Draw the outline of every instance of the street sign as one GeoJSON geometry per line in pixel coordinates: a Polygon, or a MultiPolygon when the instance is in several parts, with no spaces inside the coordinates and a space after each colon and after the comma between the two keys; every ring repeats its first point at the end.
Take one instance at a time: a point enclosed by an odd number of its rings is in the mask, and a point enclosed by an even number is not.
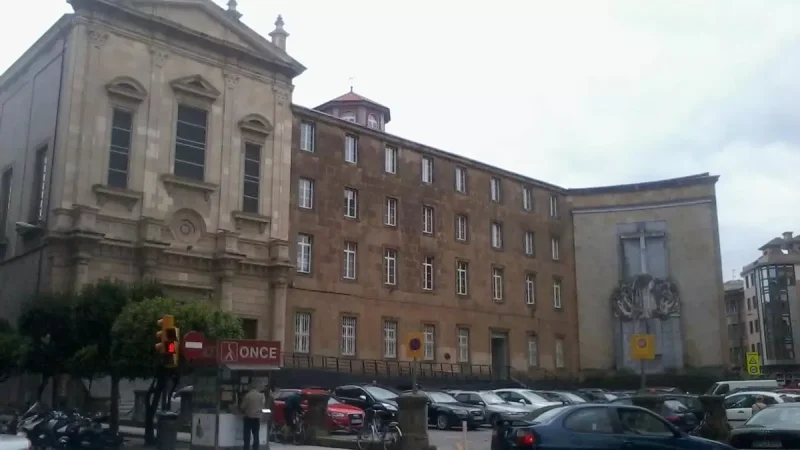
{"type": "Polygon", "coordinates": [[[242,339],[240,340],[220,340],[217,346],[218,352],[218,362],[225,364],[242,364],[280,366],[281,343],[278,341],[267,341],[242,339]]]}
{"type": "Polygon", "coordinates": [[[204,349],[205,337],[202,333],[195,331],[189,331],[184,337],[183,342],[183,355],[186,360],[192,360],[202,358],[204,349]]]}
{"type": "Polygon", "coordinates": [[[407,358],[413,360],[421,360],[423,353],[423,333],[417,332],[407,333],[406,340],[406,349],[405,353],[407,358]]]}
{"type": "Polygon", "coordinates": [[[761,375],[761,370],[760,357],[759,353],[755,352],[747,352],[746,355],[746,366],[748,375],[756,376],[761,375]]]}
{"type": "Polygon", "coordinates": [[[652,334],[635,334],[631,336],[631,360],[651,360],[655,359],[655,336],[652,334]]]}

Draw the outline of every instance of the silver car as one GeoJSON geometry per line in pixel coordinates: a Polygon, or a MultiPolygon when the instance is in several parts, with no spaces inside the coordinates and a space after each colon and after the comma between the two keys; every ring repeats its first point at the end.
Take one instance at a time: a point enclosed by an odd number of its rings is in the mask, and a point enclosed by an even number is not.
{"type": "Polygon", "coordinates": [[[0,435],[0,450],[31,450],[31,442],[27,438],[23,436],[11,435],[0,435]]]}
{"type": "Polygon", "coordinates": [[[494,391],[497,395],[510,403],[516,403],[530,408],[535,410],[543,407],[564,404],[560,401],[552,401],[547,399],[533,391],[528,389],[498,389],[494,391]]]}
{"type": "Polygon", "coordinates": [[[513,404],[506,401],[491,391],[455,391],[451,394],[460,402],[476,406],[482,408],[489,424],[492,424],[501,419],[523,419],[534,409],[518,404],[513,404]]]}

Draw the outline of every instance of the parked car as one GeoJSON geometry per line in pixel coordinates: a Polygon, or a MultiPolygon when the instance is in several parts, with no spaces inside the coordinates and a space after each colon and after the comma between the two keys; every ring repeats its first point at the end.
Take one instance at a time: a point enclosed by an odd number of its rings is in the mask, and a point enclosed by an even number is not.
{"type": "Polygon", "coordinates": [[[574,404],[587,403],[587,400],[578,395],[571,392],[565,391],[545,391],[535,390],[533,392],[544,398],[549,401],[554,402],[559,402],[563,404],[574,404]]]}
{"type": "MultiPolygon", "coordinates": [[[[678,400],[672,399],[664,396],[660,409],[655,412],[679,429],[685,432],[689,432],[696,428],[699,422],[703,418],[698,419],[694,412],[689,409],[685,404],[678,400]]],[[[632,396],[625,398],[619,398],[610,402],[610,404],[623,405],[634,405],[632,396]]]]}
{"type": "Polygon", "coordinates": [[[510,403],[515,403],[535,409],[556,404],[563,404],[563,400],[554,400],[548,399],[532,390],[528,389],[497,389],[493,391],[500,397],[510,403]]]}
{"type": "Polygon", "coordinates": [[[733,380],[731,381],[721,381],[713,384],[706,393],[708,395],[730,395],[736,390],[742,391],[742,389],[763,391],[764,388],[773,389],[778,389],[781,387],[777,380],[733,380]]]}
{"type": "Polygon", "coordinates": [[[454,427],[461,427],[463,421],[467,421],[467,426],[469,430],[474,430],[485,422],[485,418],[483,409],[479,407],[459,402],[454,396],[442,391],[424,391],[417,391],[428,398],[428,420],[429,424],[437,426],[438,429],[445,430],[454,427]]]}
{"type": "Polygon", "coordinates": [[[23,436],[11,435],[0,435],[0,450],[30,450],[32,447],[31,442],[27,438],[23,436]]]}
{"type": "Polygon", "coordinates": [[[645,450],[717,450],[732,448],[727,445],[689,435],[679,430],[661,417],[646,409],[637,407],[617,404],[581,404],[556,407],[538,415],[530,424],[513,427],[505,434],[506,448],[532,449],[537,448],[560,449],[622,449],[626,448],[645,450]],[[542,442],[546,447],[539,447],[542,442]]]}
{"type": "MultiPolygon", "coordinates": [[[[332,397],[328,401],[327,409],[328,421],[328,429],[331,431],[339,431],[354,432],[362,427],[364,418],[364,410],[350,405],[344,404],[332,397]]],[[[304,393],[325,392],[324,390],[316,389],[283,389],[276,392],[273,397],[272,416],[273,423],[277,425],[281,425],[285,423],[284,408],[284,401],[291,395],[298,392],[304,393]]],[[[309,404],[304,400],[301,404],[302,410],[307,410],[309,404]]]]}
{"type": "Polygon", "coordinates": [[[387,412],[389,418],[396,418],[398,409],[397,398],[398,392],[388,388],[374,385],[362,384],[364,385],[346,385],[335,388],[333,392],[333,397],[342,403],[353,406],[365,411],[370,409],[383,411],[387,412]]]}
{"type": "Polygon", "coordinates": [[[786,402],[789,397],[784,394],[768,391],[749,391],[732,394],[726,397],[723,404],[726,411],[727,419],[731,426],[735,428],[742,425],[752,417],[752,407],[758,396],[763,397],[764,403],[768,406],[786,402]]]}
{"type": "Polygon", "coordinates": [[[800,449],[800,404],[794,403],[781,403],[770,407],[758,412],[742,425],[731,432],[730,443],[732,447],[744,449],[800,449]]]}
{"type": "Polygon", "coordinates": [[[456,391],[452,394],[459,402],[482,408],[485,416],[489,424],[493,424],[502,419],[522,419],[534,409],[517,404],[511,404],[500,397],[492,391],[456,391]]]}

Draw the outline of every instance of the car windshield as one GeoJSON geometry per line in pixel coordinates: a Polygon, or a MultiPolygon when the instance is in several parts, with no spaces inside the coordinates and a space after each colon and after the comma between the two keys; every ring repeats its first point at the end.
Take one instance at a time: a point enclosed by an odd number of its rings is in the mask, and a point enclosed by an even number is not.
{"type": "Polygon", "coordinates": [[[560,392],[559,394],[565,397],[571,401],[578,403],[582,403],[586,402],[586,400],[579,396],[573,393],[569,392],[560,392]]]}
{"type": "Polygon", "coordinates": [[[332,396],[330,399],[329,397],[328,405],[333,405],[340,404],[340,402],[335,399],[332,396]]]}
{"type": "Polygon", "coordinates": [[[670,410],[677,413],[682,413],[688,411],[688,408],[684,404],[677,400],[664,400],[664,405],[670,410]]]}
{"type": "Polygon", "coordinates": [[[375,386],[368,386],[363,388],[377,400],[394,400],[398,395],[384,388],[379,387],[375,386]]]}
{"type": "Polygon", "coordinates": [[[549,401],[562,401],[561,397],[557,394],[552,392],[536,392],[537,395],[549,401]]]}
{"type": "Polygon", "coordinates": [[[449,394],[442,392],[427,392],[428,395],[432,402],[437,403],[456,403],[458,402],[454,397],[449,394]]]}
{"type": "Polygon", "coordinates": [[[546,423],[550,421],[559,414],[560,414],[564,407],[565,406],[556,406],[551,409],[545,411],[538,415],[539,416],[534,417],[532,422],[535,424],[540,423],[546,423]]]}
{"type": "Polygon", "coordinates": [[[533,391],[528,390],[521,393],[524,396],[529,400],[533,402],[561,401],[561,398],[556,394],[552,393],[548,393],[552,398],[552,399],[548,396],[543,395],[546,393],[538,393],[533,391]]]}
{"type": "Polygon", "coordinates": [[[793,407],[787,408],[778,408],[772,407],[760,411],[751,417],[743,426],[765,427],[779,429],[800,430],[800,408],[793,407]]]}
{"type": "Polygon", "coordinates": [[[481,397],[486,404],[502,404],[507,403],[506,401],[493,392],[489,391],[483,391],[479,393],[481,397]]]}

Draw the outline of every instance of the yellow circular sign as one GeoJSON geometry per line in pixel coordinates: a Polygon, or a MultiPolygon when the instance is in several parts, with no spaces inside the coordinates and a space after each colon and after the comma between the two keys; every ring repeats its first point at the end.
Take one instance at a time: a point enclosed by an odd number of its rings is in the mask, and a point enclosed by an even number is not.
{"type": "Polygon", "coordinates": [[[757,374],[759,371],[757,366],[752,366],[749,368],[749,372],[752,374],[757,374]]]}

